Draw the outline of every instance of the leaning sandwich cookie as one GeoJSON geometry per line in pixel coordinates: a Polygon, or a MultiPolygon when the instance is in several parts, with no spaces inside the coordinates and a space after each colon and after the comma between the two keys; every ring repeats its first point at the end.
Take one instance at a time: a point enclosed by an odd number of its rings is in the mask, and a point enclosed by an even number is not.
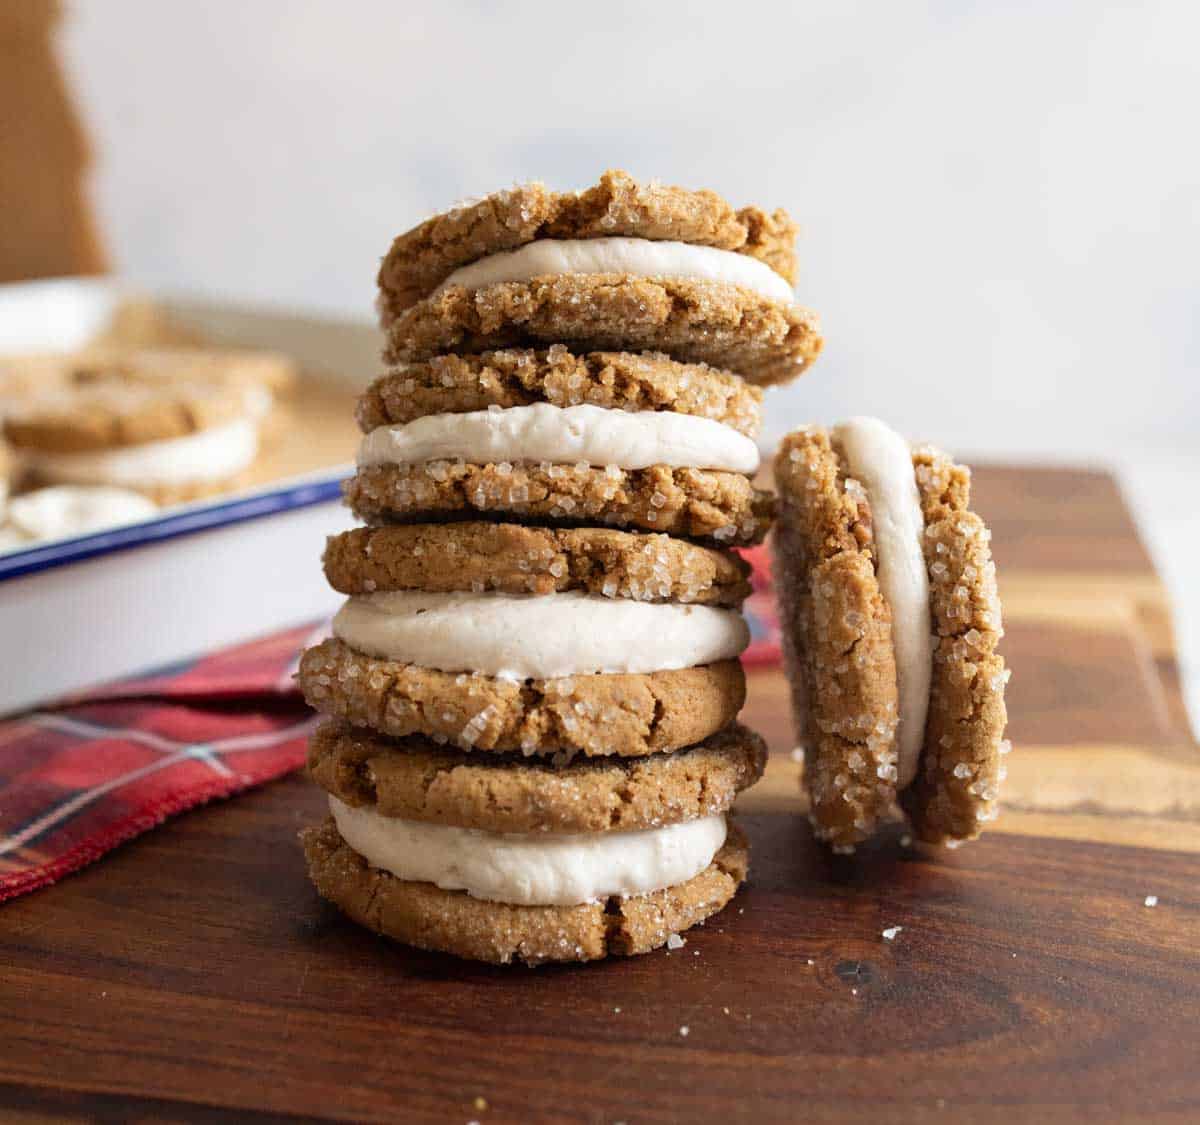
{"type": "Polygon", "coordinates": [[[567,767],[468,755],[421,740],[393,741],[334,722],[321,727],[310,743],[309,774],[329,794],[330,819],[302,834],[311,876],[320,893],[368,928],[416,946],[498,963],[594,960],[607,955],[645,953],[723,908],[746,875],[746,843],[726,816],[736,794],[761,776],[766,756],[763,741],[737,724],[692,749],[633,762],[576,762],[567,767]]]}
{"type": "Polygon", "coordinates": [[[786,657],[794,689],[812,823],[818,835],[839,849],[850,849],[903,807],[920,839],[950,844],[973,837],[996,815],[998,790],[1003,774],[1004,688],[1009,675],[996,648],[1003,631],[988,529],[969,508],[969,471],[930,447],[914,448],[877,419],[855,418],[829,430],[808,426],[785,437],[774,463],[781,512],[774,543],[786,657]]]}

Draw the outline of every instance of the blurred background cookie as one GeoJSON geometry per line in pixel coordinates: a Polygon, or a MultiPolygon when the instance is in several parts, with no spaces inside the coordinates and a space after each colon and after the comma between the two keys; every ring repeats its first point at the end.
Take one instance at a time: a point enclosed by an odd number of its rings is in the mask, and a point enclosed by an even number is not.
{"type": "Polygon", "coordinates": [[[136,490],[160,503],[182,502],[235,487],[254,463],[259,449],[259,419],[250,411],[242,387],[209,381],[132,381],[121,376],[70,379],[11,408],[3,422],[5,436],[19,457],[26,479],[36,483],[104,484],[136,490]]]}

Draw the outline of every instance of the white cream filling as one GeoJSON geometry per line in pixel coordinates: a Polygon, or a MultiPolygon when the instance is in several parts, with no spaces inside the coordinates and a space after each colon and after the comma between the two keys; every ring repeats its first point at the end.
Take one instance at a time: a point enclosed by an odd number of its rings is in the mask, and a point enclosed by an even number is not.
{"type": "Polygon", "coordinates": [[[669,278],[721,282],[747,288],[771,300],[791,302],[794,296],[791,285],[767,264],[750,256],[732,251],[674,241],[659,241],[629,237],[603,237],[590,239],[570,240],[541,239],[511,251],[499,252],[463,266],[450,275],[438,290],[453,286],[475,289],[502,282],[522,282],[546,276],[595,274],[618,274],[649,278],[669,278]]]}
{"type": "Polygon", "coordinates": [[[157,505],[145,496],[129,490],[107,486],[60,485],[36,490],[14,498],[9,505],[8,522],[16,533],[28,540],[46,540],[86,534],[151,518],[158,510],[157,505]]]}
{"type": "Polygon", "coordinates": [[[247,383],[242,389],[243,407],[250,418],[257,422],[263,421],[271,412],[275,403],[275,396],[269,388],[257,383],[247,383]]]}
{"type": "Polygon", "coordinates": [[[645,673],[690,667],[736,657],[749,645],[749,629],[741,614],[731,609],[675,603],[653,603],[570,591],[543,595],[514,595],[498,593],[398,591],[356,596],[348,599],[333,619],[333,635],[364,654],[448,672],[473,672],[506,679],[545,679],[595,673],[645,673]]]}
{"type": "Polygon", "coordinates": [[[720,814],[647,830],[564,835],[548,834],[506,834],[385,817],[371,809],[350,807],[331,795],[330,809],[343,840],[372,866],[404,880],[432,883],[445,890],[461,890],[476,898],[518,905],[575,905],[615,896],[637,895],[679,885],[706,869],[726,839],[726,816],[720,814]]]}
{"type": "Polygon", "coordinates": [[[258,427],[250,418],[240,418],[231,422],[175,438],[88,452],[54,453],[22,450],[23,460],[43,478],[66,483],[103,483],[135,488],[145,486],[172,485],[221,480],[239,473],[253,462],[258,450],[258,427]]]}
{"type": "Polygon", "coordinates": [[[878,419],[859,416],[836,426],[835,434],[845,454],[847,472],[864,486],[870,506],[875,544],[878,557],[877,576],[881,591],[892,612],[892,636],[896,662],[899,705],[897,736],[897,786],[902,789],[914,780],[923,743],[932,669],[932,629],[929,587],[923,552],[924,520],[908,442],[878,419]]]}
{"type": "Polygon", "coordinates": [[[550,462],[636,470],[658,465],[754,474],[761,457],[756,442],[729,426],[712,419],[669,412],[615,410],[587,404],[562,407],[543,402],[530,405],[458,414],[427,415],[404,424],[379,427],[364,436],[358,453],[358,465],[418,463],[459,458],[474,463],[550,462]]]}

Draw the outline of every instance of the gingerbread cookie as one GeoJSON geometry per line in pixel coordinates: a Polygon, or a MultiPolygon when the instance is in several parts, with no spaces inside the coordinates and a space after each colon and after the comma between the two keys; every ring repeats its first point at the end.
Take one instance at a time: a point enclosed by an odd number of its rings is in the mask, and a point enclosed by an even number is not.
{"type": "Polygon", "coordinates": [[[363,432],[433,414],[459,413],[527,405],[540,401],[563,407],[585,404],[629,411],[667,411],[713,419],[753,438],[760,428],[762,391],[733,373],[703,364],[682,364],[660,353],[596,352],[575,353],[559,343],[546,349],[514,348],[487,351],[477,355],[438,355],[424,361],[407,363],[376,380],[358,402],[358,420],[363,432]]]}
{"type": "Polygon", "coordinates": [[[770,385],[788,381],[802,374],[821,351],[822,339],[815,314],[789,302],[735,284],[684,277],[651,277],[612,273],[586,273],[499,282],[474,289],[452,284],[400,313],[387,329],[386,361],[397,364],[425,360],[441,353],[563,343],[577,350],[657,351],[680,361],[707,364],[736,371],[752,383],[770,385]]]}
{"type": "Polygon", "coordinates": [[[746,874],[746,846],[726,817],[736,794],[763,773],[765,745],[734,721],[746,695],[740,662],[750,631],[737,609],[749,591],[747,566],[727,548],[760,541],[774,515],[773,497],[755,488],[762,387],[800,374],[822,346],[815,317],[793,303],[795,227],[785,213],[734,209],[714,194],[640,183],[608,172],[597,187],[565,196],[531,184],[440,215],[396,240],[379,273],[388,370],[360,399],[358,469],[345,488],[350,506],[369,526],[331,538],[324,558],[326,577],[349,597],[333,621],[333,637],[303,654],[297,676],[308,702],[333,719],[313,736],[310,775],[329,792],[330,821],[303,834],[312,877],[320,892],[360,923],[413,945],[495,962],[576,961],[649,950],[722,908],[746,874]]]}
{"type": "Polygon", "coordinates": [[[764,262],[790,284],[795,282],[794,242],[798,229],[783,209],[768,213],[753,206],[737,211],[715,193],[664,186],[655,181],[642,183],[620,170],[608,170],[596,186],[579,192],[554,193],[540,183],[521,185],[454,208],[428,220],[395,239],[380,268],[378,279],[385,318],[395,315],[428,294],[462,266],[542,240],[586,240],[620,237],[684,243],[735,252],[764,262]]]}
{"type": "Polygon", "coordinates": [[[1002,630],[988,531],[969,507],[969,472],[932,448],[913,449],[874,419],[855,419],[829,432],[811,426],[787,436],[774,462],[782,514],[774,541],[787,661],[804,727],[805,775],[814,826],[820,836],[840,848],[850,848],[895,811],[898,797],[919,836],[934,843],[972,839],[996,812],[1005,719],[1003,690],[1008,674],[996,649],[1002,630]]]}
{"type": "Polygon", "coordinates": [[[735,718],[745,699],[745,677],[739,662],[731,659],[700,666],[638,674],[596,674],[525,680],[440,671],[364,654],[333,638],[305,651],[300,662],[297,679],[308,703],[322,713],[396,737],[421,735],[446,741],[464,749],[570,757],[574,755],[632,757],[677,750],[707,738],[735,718]]]}
{"type": "Polygon", "coordinates": [[[632,896],[616,895],[575,905],[513,905],[475,898],[462,891],[444,890],[431,883],[402,880],[369,864],[341,838],[332,819],[301,834],[311,877],[319,892],[356,922],[380,934],[426,950],[446,952],[464,958],[502,964],[519,961],[531,966],[554,961],[592,961],[611,955],[634,955],[648,952],[667,943],[669,937],[704,921],[724,908],[748,874],[748,845],[735,825],[730,824],[725,841],[706,868],[678,885],[632,896]]]}
{"type": "Polygon", "coordinates": [[[338,722],[327,722],[309,740],[308,772],[321,787],[347,805],[370,809],[379,815],[502,833],[584,833],[646,829],[727,812],[739,792],[760,779],[766,762],[766,745],[758,735],[735,722],[701,742],[673,753],[630,759],[577,759],[564,766],[519,756],[479,755],[441,747],[425,738],[391,739],[338,722]]]}
{"type": "Polygon", "coordinates": [[[142,383],[116,377],[69,381],[53,391],[31,397],[12,409],[4,419],[4,433],[33,479],[46,483],[99,484],[136,490],[161,503],[177,502],[226,490],[239,482],[254,460],[258,449],[258,422],[247,412],[244,396],[238,388],[205,381],[162,384],[142,383]]]}
{"type": "Polygon", "coordinates": [[[210,382],[241,387],[259,387],[273,395],[285,395],[294,389],[298,376],[295,360],[283,353],[263,350],[184,347],[124,348],[111,345],[102,345],[88,348],[63,360],[68,379],[78,384],[114,379],[161,384],[175,382],[185,383],[210,382]]]}
{"type": "Polygon", "coordinates": [[[635,761],[578,762],[563,766],[442,751],[421,739],[396,742],[334,722],[319,729],[310,746],[311,775],[329,793],[330,821],[305,835],[312,876],[319,890],[353,917],[403,941],[465,955],[506,961],[514,952],[531,963],[550,958],[582,960],[608,952],[643,952],[723,906],[745,873],[745,844],[730,832],[727,814],[738,792],[760,777],[767,757],[763,740],[735,723],[699,746],[635,761]],[[610,917],[602,942],[589,941],[586,951],[558,944],[559,931],[586,919],[610,917]],[[471,933],[515,930],[520,938],[505,949],[472,940],[471,933]],[[654,921],[638,904],[666,915],[637,938],[618,919],[654,921]],[[397,914],[370,916],[364,892],[397,914]],[[544,945],[552,924],[557,955],[544,945]]]}
{"type": "Polygon", "coordinates": [[[242,410],[260,424],[260,437],[273,440],[281,434],[288,418],[278,410],[278,403],[294,390],[298,379],[297,365],[291,357],[278,352],[255,350],[181,347],[130,348],[94,345],[70,359],[70,377],[76,385],[115,379],[161,386],[210,382],[233,389],[242,398],[242,410]]]}
{"type": "Polygon", "coordinates": [[[545,594],[572,590],[639,600],[737,606],[750,594],[749,565],[732,551],[704,547],[661,534],[635,534],[608,528],[565,528],[531,527],[519,524],[470,521],[450,524],[416,524],[360,528],[329,538],[324,555],[325,576],[335,590],[350,595],[405,589],[545,594]]]}
{"type": "Polygon", "coordinates": [[[745,474],[658,465],[636,470],[576,464],[498,462],[482,464],[438,460],[419,464],[375,464],[362,466],[344,488],[348,502],[358,516],[372,523],[477,519],[482,516],[497,516],[562,525],[597,524],[660,532],[726,546],[750,545],[762,541],[775,511],[772,494],[755,488],[745,474]]]}

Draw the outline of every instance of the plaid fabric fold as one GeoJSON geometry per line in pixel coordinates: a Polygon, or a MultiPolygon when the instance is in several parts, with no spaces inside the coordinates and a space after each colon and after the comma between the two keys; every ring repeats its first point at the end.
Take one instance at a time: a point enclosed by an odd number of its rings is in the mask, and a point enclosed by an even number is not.
{"type": "Polygon", "coordinates": [[[0,901],[51,883],[177,813],[282,776],[304,764],[306,739],[316,721],[296,691],[292,679],[299,652],[324,631],[308,625],[139,677],[96,688],[88,696],[0,722],[0,901]]]}
{"type": "Polygon", "coordinates": [[[752,566],[751,582],[753,591],[742,608],[751,629],[751,643],[741,659],[748,666],[767,666],[779,663],[781,659],[780,627],[774,593],[769,550],[763,545],[758,547],[743,549],[739,552],[752,566]]]}

